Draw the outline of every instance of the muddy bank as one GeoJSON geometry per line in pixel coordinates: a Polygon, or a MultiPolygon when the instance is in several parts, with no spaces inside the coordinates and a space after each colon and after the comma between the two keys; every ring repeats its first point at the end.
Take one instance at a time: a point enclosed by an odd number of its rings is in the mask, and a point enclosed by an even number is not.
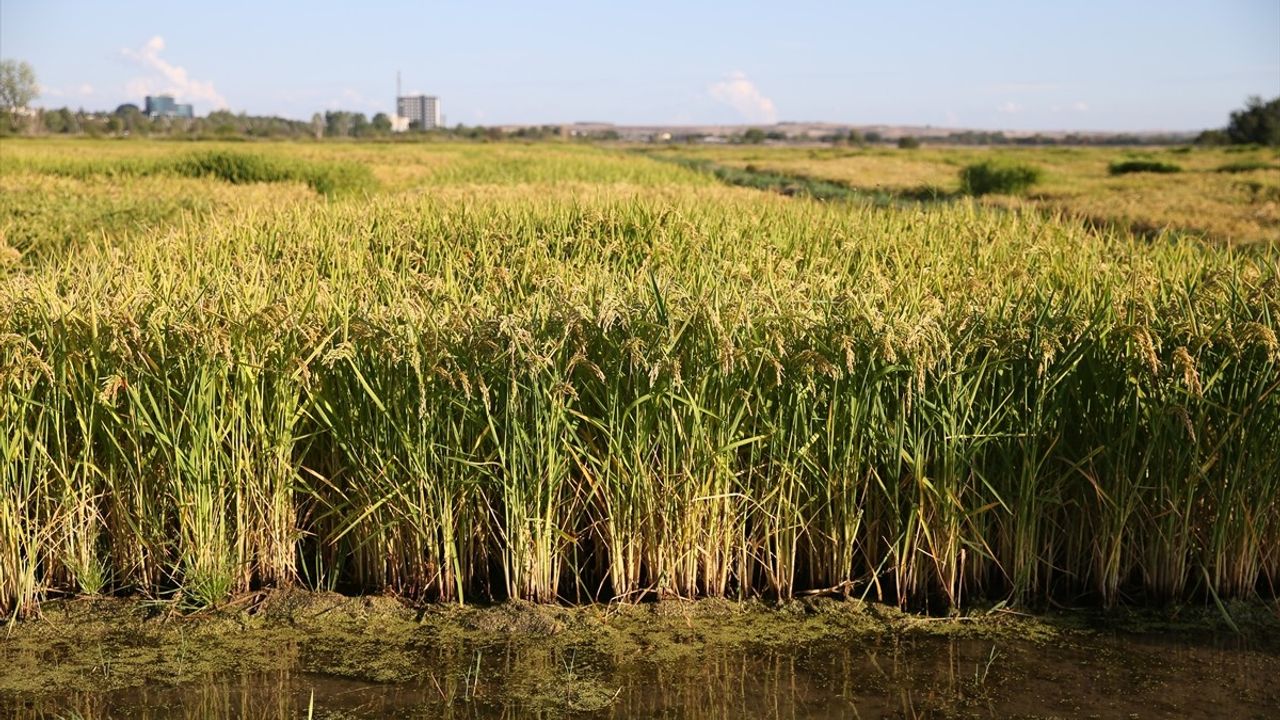
{"type": "Polygon", "coordinates": [[[1280,614],[1274,606],[1229,605],[1230,625],[1217,609],[1190,608],[1150,611],[1052,613],[1033,616],[998,610],[945,618],[921,617],[876,604],[823,599],[781,605],[716,601],[565,607],[513,603],[490,607],[406,606],[391,598],[279,592],[247,597],[219,611],[184,616],[170,604],[106,599],[48,602],[40,619],[16,623],[0,639],[0,705],[6,717],[306,717],[438,716],[443,711],[462,718],[578,714],[585,717],[704,716],[830,717],[935,714],[954,717],[1136,713],[1138,717],[1209,716],[1227,707],[1246,718],[1280,706],[1280,614]]]}

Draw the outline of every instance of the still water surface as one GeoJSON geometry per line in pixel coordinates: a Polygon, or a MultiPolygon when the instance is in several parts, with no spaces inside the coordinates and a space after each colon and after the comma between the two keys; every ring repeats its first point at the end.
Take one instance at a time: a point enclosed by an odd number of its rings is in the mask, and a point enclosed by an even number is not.
{"type": "Polygon", "coordinates": [[[1222,637],[1171,640],[1167,636],[1100,635],[1063,646],[1019,640],[979,640],[930,637],[819,642],[781,648],[716,650],[676,661],[594,656],[591,651],[493,645],[447,656],[424,654],[421,672],[409,682],[375,683],[293,670],[240,676],[214,675],[179,684],[34,699],[0,699],[0,718],[261,718],[466,718],[876,718],[959,717],[1280,718],[1280,650],[1222,637]]]}

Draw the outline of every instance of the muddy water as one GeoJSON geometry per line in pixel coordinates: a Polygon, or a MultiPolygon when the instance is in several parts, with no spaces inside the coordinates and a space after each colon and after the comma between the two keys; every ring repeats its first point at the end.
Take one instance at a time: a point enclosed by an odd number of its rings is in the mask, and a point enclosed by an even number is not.
{"type": "Polygon", "coordinates": [[[586,647],[541,648],[535,643],[495,643],[445,651],[422,650],[412,676],[382,683],[301,670],[309,664],[303,652],[288,666],[268,672],[213,673],[174,684],[160,682],[99,692],[84,689],[25,697],[0,695],[0,717],[11,718],[307,718],[732,718],[1097,717],[1110,718],[1280,718],[1280,650],[1216,636],[1180,637],[1098,633],[1047,642],[1013,638],[895,637],[828,638],[786,646],[709,647],[695,654],[674,657],[621,657],[586,647]]]}

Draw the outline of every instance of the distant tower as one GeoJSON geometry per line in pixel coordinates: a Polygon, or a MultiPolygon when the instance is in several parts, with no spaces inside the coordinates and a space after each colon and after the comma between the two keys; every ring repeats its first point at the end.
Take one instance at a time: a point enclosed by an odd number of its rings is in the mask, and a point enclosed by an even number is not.
{"type": "Polygon", "coordinates": [[[401,73],[397,69],[396,76],[396,100],[392,117],[392,132],[403,132],[408,130],[410,121],[409,118],[403,116],[400,105],[401,89],[401,73]]]}

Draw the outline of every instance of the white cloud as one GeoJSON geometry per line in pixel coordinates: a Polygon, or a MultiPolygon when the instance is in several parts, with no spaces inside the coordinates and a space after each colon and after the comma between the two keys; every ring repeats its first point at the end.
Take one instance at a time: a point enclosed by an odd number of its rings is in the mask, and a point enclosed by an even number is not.
{"type": "Polygon", "coordinates": [[[228,104],[225,99],[214,87],[212,83],[196,80],[190,77],[185,68],[171,64],[159,55],[165,48],[165,40],[160,36],[155,36],[139,49],[123,49],[122,54],[153,73],[151,77],[134,79],[125,87],[129,93],[136,96],[164,92],[172,94],[179,100],[186,102],[208,102],[216,109],[226,108],[228,104]]]}
{"type": "Polygon", "coordinates": [[[61,88],[44,85],[38,85],[38,96],[42,98],[51,99],[55,98],[62,99],[86,98],[95,94],[95,88],[91,85],[87,83],[83,83],[77,86],[68,88],[61,88]]]}
{"type": "Polygon", "coordinates": [[[998,111],[1007,114],[1013,114],[1021,112],[1024,109],[1022,105],[1013,101],[1007,101],[999,106],[998,111]]]}
{"type": "Polygon", "coordinates": [[[747,121],[771,124],[777,122],[777,110],[772,100],[764,96],[754,84],[741,72],[733,72],[724,80],[711,85],[708,90],[712,99],[730,106],[747,121]]]}
{"type": "Polygon", "coordinates": [[[1056,113],[1067,112],[1067,111],[1080,113],[1087,112],[1089,108],[1088,104],[1083,101],[1076,101],[1068,106],[1054,105],[1050,107],[1051,112],[1056,113]]]}
{"type": "Polygon", "coordinates": [[[1060,88],[1059,85],[1051,83],[1005,83],[991,85],[984,88],[987,92],[995,94],[1012,95],[1017,95],[1029,93],[1038,93],[1054,91],[1060,88]]]}

